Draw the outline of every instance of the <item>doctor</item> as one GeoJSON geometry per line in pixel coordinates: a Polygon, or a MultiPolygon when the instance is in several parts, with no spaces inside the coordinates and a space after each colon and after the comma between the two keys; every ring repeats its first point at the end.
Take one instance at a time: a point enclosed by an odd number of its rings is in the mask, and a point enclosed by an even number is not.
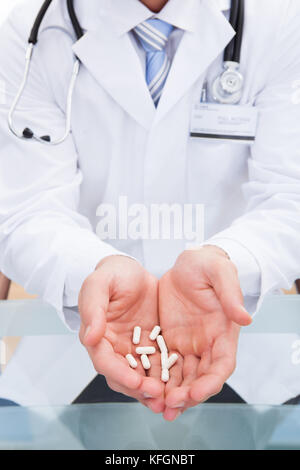
{"type": "MultiPolygon", "coordinates": [[[[4,274],[52,304],[72,328],[79,327],[78,306],[81,317],[80,337],[97,371],[105,376],[111,388],[139,400],[156,412],[163,412],[166,419],[173,420],[184,410],[220,392],[225,380],[245,400],[252,403],[282,403],[300,394],[299,369],[281,362],[290,344],[290,339],[280,342],[270,335],[240,339],[236,373],[229,379],[235,368],[240,326],[248,325],[264,297],[282,287],[289,287],[299,273],[300,265],[300,107],[293,98],[300,75],[300,8],[297,0],[245,1],[245,20],[239,72],[242,85],[235,107],[233,122],[248,122],[238,145],[235,131],[229,126],[214,128],[200,105],[204,100],[214,104],[217,120],[226,121],[226,103],[216,99],[216,90],[211,86],[223,70],[224,51],[236,34],[229,21],[231,1],[227,0],[142,0],[94,0],[73,2],[84,35],[75,37],[65,1],[53,0],[41,25],[27,84],[14,112],[14,126],[28,139],[20,139],[12,134],[7,125],[7,116],[22,79],[27,38],[41,4],[41,0],[27,0],[10,18],[0,32],[0,76],[3,93],[0,108],[0,223],[0,267],[4,274]],[[105,237],[98,224],[104,207],[118,208],[124,195],[131,208],[137,203],[148,210],[155,205],[164,204],[183,208],[187,204],[205,206],[205,243],[188,250],[185,237],[125,236],[124,219],[117,210],[116,228],[105,237]],[[145,334],[159,320],[170,348],[181,355],[165,391],[159,380],[159,357],[155,358],[149,376],[130,369],[122,357],[127,350],[133,325],[140,324],[145,334]],[[66,103],[75,55],[81,64],[73,95],[70,135],[58,145],[49,145],[48,135],[52,142],[60,138],[66,127],[66,103]],[[197,121],[198,113],[205,121],[204,127],[197,121]]],[[[13,379],[8,367],[1,384],[6,391],[13,379]]],[[[30,370],[38,351],[31,349],[30,370]]],[[[73,400],[78,391],[74,384],[73,400]]],[[[81,374],[78,362],[75,373],[81,374]]]]}

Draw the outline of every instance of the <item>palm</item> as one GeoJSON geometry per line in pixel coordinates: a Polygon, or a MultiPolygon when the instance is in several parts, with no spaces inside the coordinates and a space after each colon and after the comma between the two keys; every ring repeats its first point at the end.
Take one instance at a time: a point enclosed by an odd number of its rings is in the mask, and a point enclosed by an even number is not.
{"type": "Polygon", "coordinates": [[[167,276],[160,286],[160,323],[166,340],[170,349],[175,350],[183,356],[194,355],[200,358],[206,350],[211,350],[217,339],[224,337],[230,334],[232,327],[232,323],[224,314],[220,304],[213,289],[207,286],[200,286],[197,290],[193,289],[187,284],[182,290],[178,290],[171,278],[167,276]]]}
{"type": "Polygon", "coordinates": [[[181,276],[178,283],[177,274],[171,271],[160,280],[160,324],[170,352],[176,352],[181,356],[177,366],[170,370],[171,379],[167,387],[167,402],[171,406],[181,402],[192,406],[191,394],[193,387],[197,387],[198,395],[200,390],[203,400],[207,399],[217,384],[225,381],[232,372],[235,354],[239,328],[227,318],[213,289],[204,279],[186,276],[181,276]]]}
{"type": "MultiPolygon", "coordinates": [[[[124,258],[121,262],[131,263],[130,270],[126,269],[126,273],[115,276],[113,282],[110,282],[110,291],[105,308],[104,333],[101,339],[93,346],[87,348],[96,370],[105,376],[110,387],[117,391],[140,399],[140,395],[135,393],[138,389],[150,394],[157,396],[161,393],[162,385],[160,381],[160,356],[158,352],[150,357],[151,367],[150,371],[145,371],[141,363],[140,358],[136,353],[136,346],[132,341],[134,326],[140,326],[142,330],[140,345],[145,346],[154,345],[149,339],[149,335],[154,325],[158,324],[157,293],[157,280],[146,272],[136,263],[124,258]],[[135,370],[131,369],[126,358],[126,354],[131,354],[136,358],[138,366],[135,370]],[[136,378],[138,373],[140,379],[136,378]]],[[[95,275],[100,276],[109,276],[108,272],[104,271],[105,266],[95,275]]],[[[119,260],[113,260],[116,264],[119,260]]],[[[101,285],[101,279],[98,284],[101,285]]]]}
{"type": "MultiPolygon", "coordinates": [[[[147,296],[136,291],[129,299],[126,295],[117,299],[111,300],[107,314],[107,320],[105,333],[103,339],[97,347],[99,356],[104,354],[108,357],[113,355],[129,367],[127,360],[125,358],[128,353],[132,354],[136,359],[138,363],[137,371],[142,375],[153,375],[153,366],[151,371],[147,372],[143,368],[139,357],[136,353],[136,346],[132,341],[133,331],[135,326],[140,326],[142,330],[140,344],[142,346],[153,346],[153,342],[149,341],[149,335],[154,325],[158,324],[157,302],[156,295],[151,294],[147,296]]],[[[151,364],[155,367],[160,362],[158,351],[155,355],[151,355],[151,364]]]]}

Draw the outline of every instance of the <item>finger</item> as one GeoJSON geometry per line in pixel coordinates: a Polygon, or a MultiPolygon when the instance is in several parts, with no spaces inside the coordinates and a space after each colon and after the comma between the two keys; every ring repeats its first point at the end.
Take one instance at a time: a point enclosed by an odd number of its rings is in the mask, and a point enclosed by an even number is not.
{"type": "MultiPolygon", "coordinates": [[[[158,397],[159,395],[164,393],[164,385],[161,381],[161,366],[160,353],[156,350],[155,354],[148,355],[148,359],[150,363],[150,369],[144,370],[142,363],[141,356],[137,355],[138,368],[140,367],[143,372],[143,375],[146,375],[145,379],[148,378],[148,380],[143,380],[143,387],[145,383],[146,384],[155,384],[156,391],[155,397],[158,397]]],[[[153,342],[149,340],[149,331],[142,331],[142,334],[140,342],[143,346],[148,346],[153,347],[153,342]]],[[[144,390],[146,394],[148,390],[144,390]]],[[[152,392],[149,390],[149,395],[152,392]]],[[[154,348],[155,347],[157,349],[155,344],[154,348]]]]}
{"type": "Polygon", "coordinates": [[[159,414],[164,412],[165,408],[165,404],[164,397],[163,395],[158,398],[155,399],[149,398],[148,399],[146,395],[146,403],[145,401],[146,406],[152,410],[155,414],[159,414]]]}
{"type": "Polygon", "coordinates": [[[164,418],[168,421],[174,421],[179,416],[177,412],[178,410],[182,412],[191,407],[197,405],[190,399],[190,392],[191,384],[197,377],[197,372],[199,364],[199,358],[193,355],[189,355],[184,358],[183,365],[183,380],[181,385],[177,387],[170,390],[166,397],[166,408],[164,414],[164,418]]]}
{"type": "Polygon", "coordinates": [[[164,384],[156,379],[155,378],[147,377],[143,377],[142,380],[139,390],[145,397],[150,398],[156,398],[163,397],[164,395],[164,384]]]}
{"type": "Polygon", "coordinates": [[[190,396],[193,401],[198,402],[203,402],[212,396],[216,395],[221,392],[224,384],[233,372],[235,367],[235,362],[234,358],[224,357],[225,358],[220,358],[213,362],[213,363],[206,373],[194,382],[191,386],[190,396]]]}
{"type": "Polygon", "coordinates": [[[229,319],[241,326],[249,326],[252,322],[252,318],[246,310],[244,306],[243,294],[241,290],[237,272],[234,264],[230,260],[221,258],[214,264],[214,268],[210,274],[210,278],[214,289],[224,311],[224,312],[229,319]]]}
{"type": "Polygon", "coordinates": [[[181,360],[180,369],[181,376],[181,380],[176,382],[174,381],[167,384],[166,391],[166,406],[170,408],[178,408],[185,406],[185,402],[189,399],[189,386],[197,377],[197,370],[199,363],[199,358],[193,355],[189,355],[182,359],[181,360]]]}
{"type": "Polygon", "coordinates": [[[180,414],[181,409],[183,405],[175,406],[173,410],[167,403],[167,400],[170,395],[176,395],[177,391],[179,390],[183,380],[183,367],[184,359],[180,355],[176,363],[170,370],[170,378],[166,386],[166,394],[165,403],[166,405],[163,416],[165,420],[170,421],[174,421],[180,414]]]}
{"type": "Polygon", "coordinates": [[[202,353],[200,361],[197,368],[196,375],[198,377],[205,374],[208,370],[211,365],[212,361],[212,356],[211,351],[212,350],[208,349],[202,353]]]}
{"type": "Polygon", "coordinates": [[[151,409],[155,413],[162,413],[165,408],[165,404],[164,391],[165,385],[161,381],[156,378],[148,377],[144,377],[140,386],[139,391],[144,401],[146,398],[146,406],[151,409]]]}
{"type": "Polygon", "coordinates": [[[183,408],[173,409],[169,408],[165,410],[163,416],[166,421],[172,422],[174,421],[181,416],[184,411],[184,409],[183,408]]]}
{"type": "MultiPolygon", "coordinates": [[[[183,360],[181,356],[179,356],[177,361],[175,365],[170,369],[170,378],[167,384],[166,385],[166,392],[167,394],[167,389],[172,389],[172,387],[175,387],[181,384],[182,380],[182,368],[183,360]]],[[[159,409],[160,411],[165,413],[165,399],[163,399],[163,401],[159,403],[157,403],[159,402],[153,403],[151,399],[150,403],[151,409],[154,411],[159,409]]],[[[161,377],[161,359],[159,355],[159,362],[158,369],[159,377],[161,377]]]]}
{"type": "MultiPolygon", "coordinates": [[[[194,356],[188,356],[185,361],[183,372],[184,372],[184,379],[181,386],[176,389],[172,390],[166,398],[166,408],[164,414],[164,418],[168,421],[174,421],[189,408],[191,408],[199,405],[199,401],[194,400],[191,395],[191,391],[194,384],[197,383],[197,377],[202,374],[209,373],[209,369],[211,365],[211,351],[207,349],[202,355],[200,360],[194,356]]],[[[216,392],[212,392],[212,394],[205,397],[204,401],[220,392],[217,390],[216,392]]],[[[221,354],[222,351],[221,346],[219,353],[221,354]]],[[[232,372],[228,370],[230,376],[232,372]]],[[[223,385],[221,380],[221,386],[223,385]]]]}
{"type": "Polygon", "coordinates": [[[161,383],[157,383],[157,380],[147,377],[143,377],[141,385],[139,389],[134,391],[127,388],[119,384],[112,381],[108,381],[109,386],[114,390],[125,395],[130,396],[135,399],[142,403],[149,408],[155,413],[160,413],[164,410],[165,406],[164,399],[164,385],[161,383]]]}
{"type": "Polygon", "coordinates": [[[148,356],[151,366],[149,370],[145,371],[149,378],[150,377],[154,378],[161,383],[161,357],[158,351],[155,354],[151,355],[148,356]]]}
{"type": "Polygon", "coordinates": [[[147,405],[153,412],[158,413],[162,413],[165,408],[165,397],[164,399],[165,385],[161,381],[161,363],[160,354],[150,355],[149,358],[151,365],[150,369],[146,373],[148,377],[145,377],[140,388],[144,395],[147,399],[147,405]],[[155,394],[153,391],[155,383],[155,394]],[[151,384],[152,389],[153,390],[149,389],[151,384]]]}
{"type": "Polygon", "coordinates": [[[141,402],[146,400],[145,399],[137,390],[131,390],[109,379],[106,379],[107,384],[109,388],[115,392],[128,396],[141,402]]]}
{"type": "Polygon", "coordinates": [[[95,368],[97,372],[105,376],[107,379],[131,390],[136,390],[141,386],[143,376],[137,371],[129,366],[128,362],[123,356],[116,354],[109,342],[104,338],[98,346],[94,348],[87,348],[95,368]]]}
{"type": "MultiPolygon", "coordinates": [[[[183,370],[184,360],[182,356],[176,353],[179,356],[176,363],[175,364],[169,371],[169,376],[170,374],[169,380],[166,385],[166,398],[171,392],[171,391],[175,389],[181,385],[183,380],[183,370]]],[[[169,356],[174,353],[170,352],[169,356]]]]}
{"type": "Polygon", "coordinates": [[[109,284],[107,278],[99,271],[92,275],[87,279],[82,287],[79,298],[79,308],[82,324],[80,332],[80,341],[87,347],[96,346],[101,340],[104,335],[106,327],[106,314],[109,302],[109,284]]]}
{"type": "Polygon", "coordinates": [[[200,361],[198,372],[198,378],[191,386],[191,390],[190,395],[191,399],[198,402],[202,402],[219,393],[222,389],[224,384],[234,371],[236,363],[236,354],[238,341],[239,329],[235,324],[227,332],[227,333],[217,338],[213,346],[211,352],[207,351],[203,358],[203,362],[200,361]]]}
{"type": "Polygon", "coordinates": [[[131,390],[125,387],[124,387],[117,383],[111,381],[107,381],[109,387],[113,390],[117,392],[135,399],[150,409],[155,413],[161,413],[164,409],[164,400],[162,395],[158,398],[152,398],[157,392],[153,389],[149,383],[143,385],[137,390],[131,390]],[[143,391],[147,389],[147,392],[143,391]]]}

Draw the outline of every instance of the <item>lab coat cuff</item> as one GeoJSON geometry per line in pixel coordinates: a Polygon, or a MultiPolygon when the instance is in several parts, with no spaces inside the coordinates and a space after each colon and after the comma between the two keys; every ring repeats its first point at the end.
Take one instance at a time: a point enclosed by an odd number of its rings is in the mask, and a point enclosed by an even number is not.
{"type": "Polygon", "coordinates": [[[225,251],[237,269],[241,288],[244,296],[246,308],[253,313],[257,310],[257,303],[260,297],[261,291],[261,270],[258,262],[253,254],[243,245],[239,242],[229,238],[213,237],[202,244],[204,246],[209,245],[213,245],[218,247],[225,251]]]}

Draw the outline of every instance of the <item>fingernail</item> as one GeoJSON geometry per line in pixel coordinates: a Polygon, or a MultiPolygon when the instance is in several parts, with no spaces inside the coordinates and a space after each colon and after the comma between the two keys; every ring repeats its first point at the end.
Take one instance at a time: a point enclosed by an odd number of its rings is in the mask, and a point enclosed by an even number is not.
{"type": "Polygon", "coordinates": [[[241,306],[240,309],[243,313],[247,314],[248,318],[249,316],[249,322],[250,320],[252,324],[252,318],[251,316],[244,306],[241,306]]]}
{"type": "Polygon", "coordinates": [[[183,408],[184,408],[185,404],[185,402],[182,402],[176,405],[171,407],[172,409],[183,408]]]}
{"type": "Polygon", "coordinates": [[[240,308],[242,312],[246,314],[250,317],[250,314],[249,313],[244,306],[241,306],[240,308]]]}
{"type": "Polygon", "coordinates": [[[147,393],[145,393],[143,394],[144,398],[148,399],[153,398],[152,396],[147,393]]]}
{"type": "Polygon", "coordinates": [[[178,417],[179,419],[180,415],[184,412],[180,410],[179,409],[174,418],[174,422],[178,417]]]}
{"type": "Polygon", "coordinates": [[[84,340],[86,340],[91,330],[91,326],[89,325],[86,329],[85,335],[84,336],[84,340]]]}

